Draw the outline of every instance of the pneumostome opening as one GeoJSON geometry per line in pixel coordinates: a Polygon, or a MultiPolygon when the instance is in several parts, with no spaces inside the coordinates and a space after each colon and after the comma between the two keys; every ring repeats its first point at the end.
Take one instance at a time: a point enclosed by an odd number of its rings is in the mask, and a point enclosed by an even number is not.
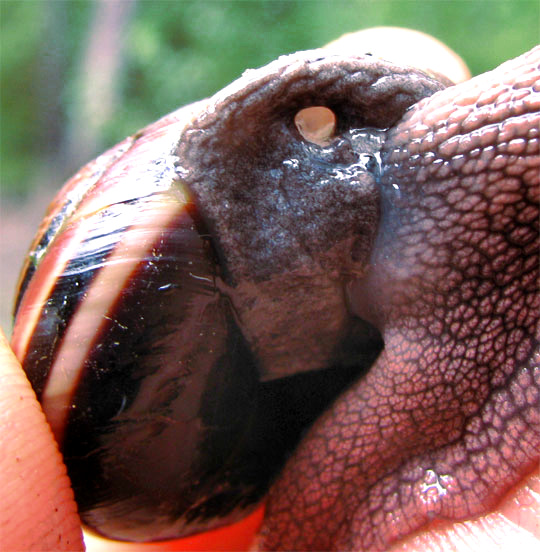
{"type": "Polygon", "coordinates": [[[336,117],[333,111],[326,107],[322,106],[315,106],[302,109],[296,113],[294,120],[296,127],[303,138],[308,141],[321,146],[328,145],[335,132],[336,126],[336,117]]]}

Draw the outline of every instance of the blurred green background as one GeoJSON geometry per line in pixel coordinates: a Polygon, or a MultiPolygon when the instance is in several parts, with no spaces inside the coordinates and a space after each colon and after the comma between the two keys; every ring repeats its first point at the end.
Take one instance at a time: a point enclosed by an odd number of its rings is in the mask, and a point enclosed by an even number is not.
{"type": "Polygon", "coordinates": [[[394,25],[414,28],[433,34],[458,52],[466,60],[474,74],[485,71],[537,44],[540,32],[540,2],[525,0],[456,0],[260,1],[64,0],[0,0],[0,68],[1,74],[0,183],[3,199],[25,198],[33,189],[56,188],[82,164],[124,137],[179,106],[211,94],[241,74],[246,67],[260,66],[284,53],[320,46],[344,33],[376,25],[394,25]]]}
{"type": "Polygon", "coordinates": [[[318,47],[347,32],[380,25],[404,26],[427,32],[445,42],[465,59],[474,74],[482,73],[531,48],[540,41],[540,2],[536,0],[370,0],[273,1],[81,0],[0,0],[0,324],[9,332],[16,279],[30,241],[55,190],[84,163],[133,132],[182,105],[210,95],[240,75],[244,69],[262,65],[285,53],[318,47]]]}

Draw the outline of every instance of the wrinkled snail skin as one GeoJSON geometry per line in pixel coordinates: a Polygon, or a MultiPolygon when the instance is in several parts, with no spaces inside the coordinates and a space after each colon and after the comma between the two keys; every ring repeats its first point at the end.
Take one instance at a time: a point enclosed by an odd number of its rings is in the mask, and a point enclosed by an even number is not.
{"type": "Polygon", "coordinates": [[[538,459],[538,368],[533,365],[538,349],[537,243],[538,235],[538,49],[494,71],[453,88],[417,70],[370,57],[315,51],[297,53],[247,73],[212,98],[176,111],[128,139],[82,169],[57,196],[37,236],[21,277],[12,345],[27,372],[60,445],[84,523],[105,536],[129,540],[154,540],[178,537],[221,525],[245,515],[260,501],[309,426],[318,418],[272,489],[260,545],[269,549],[380,549],[435,517],[462,519],[486,509],[538,459]],[[336,130],[321,144],[309,142],[295,124],[296,113],[309,106],[328,106],[336,116],[336,130]]]}
{"type": "Polygon", "coordinates": [[[21,277],[12,344],[38,396],[64,456],[83,522],[107,537],[131,540],[167,539],[197,532],[237,519],[256,506],[306,427],[325,409],[333,398],[374,360],[381,346],[379,333],[348,312],[343,287],[349,278],[363,274],[377,227],[379,154],[387,128],[397,121],[411,104],[445,87],[421,72],[367,57],[329,56],[323,51],[297,53],[250,72],[211,99],[175,112],[126,140],[80,171],[58,195],[39,231],[21,277]],[[330,106],[339,118],[335,137],[324,147],[305,141],[293,122],[298,109],[321,104],[330,106]]]}
{"type": "Polygon", "coordinates": [[[508,489],[538,465],[540,453],[540,377],[538,259],[539,244],[540,138],[540,46],[490,72],[438,93],[414,105],[390,131],[381,153],[381,222],[366,276],[352,280],[347,289],[351,310],[380,328],[385,348],[367,375],[342,395],[307,434],[270,493],[259,548],[273,550],[385,550],[396,541],[428,525],[433,520],[464,520],[492,509],[508,489]]]}

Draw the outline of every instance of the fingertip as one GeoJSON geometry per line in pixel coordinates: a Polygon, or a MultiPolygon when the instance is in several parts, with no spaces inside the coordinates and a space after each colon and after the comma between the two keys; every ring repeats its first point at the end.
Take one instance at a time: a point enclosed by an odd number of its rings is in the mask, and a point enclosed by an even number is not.
{"type": "Polygon", "coordinates": [[[331,51],[346,52],[367,53],[394,63],[408,65],[422,70],[433,75],[441,75],[449,79],[453,83],[463,82],[471,77],[470,71],[459,55],[434,37],[422,32],[411,29],[396,27],[373,27],[344,35],[323,47],[331,51]]]}
{"type": "Polygon", "coordinates": [[[57,446],[34,393],[4,335],[0,329],[0,485],[2,496],[0,507],[0,550],[31,550],[84,551],[80,523],[69,480],[57,446]]]}

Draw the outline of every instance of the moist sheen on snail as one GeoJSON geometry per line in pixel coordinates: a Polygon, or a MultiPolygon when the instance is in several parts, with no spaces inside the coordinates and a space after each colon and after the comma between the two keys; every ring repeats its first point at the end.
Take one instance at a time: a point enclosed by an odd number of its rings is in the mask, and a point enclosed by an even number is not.
{"type": "Polygon", "coordinates": [[[84,168],[60,191],[33,245],[21,279],[13,342],[61,447],[84,522],[105,536],[135,540],[170,538],[199,531],[235,519],[258,503],[302,432],[340,390],[372,360],[380,348],[379,333],[348,313],[343,290],[346,279],[362,272],[376,227],[378,156],[385,130],[413,102],[444,87],[424,74],[365,57],[326,56],[321,50],[293,55],[250,73],[206,102],[180,109],[120,144],[84,168]],[[330,106],[336,120],[322,145],[306,139],[295,122],[296,113],[313,105],[330,106]],[[380,108],[378,94],[386,99],[384,109],[380,108]],[[296,421],[285,422],[290,411],[296,421]]]}
{"type": "MultiPolygon", "coordinates": [[[[409,366],[399,345],[405,337],[427,357],[433,351],[424,345],[426,333],[436,335],[438,346],[453,337],[451,324],[420,326],[413,342],[416,320],[432,320],[423,300],[430,295],[413,287],[416,280],[430,282],[434,303],[444,303],[446,317],[458,316],[452,309],[455,276],[440,257],[446,251],[442,246],[425,262],[419,236],[444,241],[433,229],[440,204],[427,176],[437,183],[467,167],[457,159],[436,161],[428,114],[418,122],[414,118],[430,96],[442,112],[448,104],[437,103],[448,83],[415,69],[364,56],[334,54],[318,50],[286,56],[260,69],[251,71],[213,97],[174,112],[126,140],[79,171],[57,195],[37,235],[21,276],[12,344],[33,385],[64,456],[83,522],[107,537],[130,540],[157,540],[191,534],[238,519],[258,504],[307,429],[341,392],[361,380],[376,358],[392,367],[409,366]],[[310,127],[308,109],[316,109],[323,122],[320,133],[310,127]]],[[[459,175],[448,201],[461,201],[459,175]]],[[[472,173],[481,167],[464,145],[472,173]]],[[[449,429],[439,434],[440,444],[455,437],[449,429]]],[[[462,403],[473,412],[473,402],[464,391],[462,403]]],[[[280,511],[280,500],[273,499],[270,511],[280,511]]],[[[452,212],[440,225],[456,223],[452,212]]],[[[380,466],[392,467],[393,456],[380,466]]],[[[452,126],[444,137],[452,139],[452,126]]]]}

